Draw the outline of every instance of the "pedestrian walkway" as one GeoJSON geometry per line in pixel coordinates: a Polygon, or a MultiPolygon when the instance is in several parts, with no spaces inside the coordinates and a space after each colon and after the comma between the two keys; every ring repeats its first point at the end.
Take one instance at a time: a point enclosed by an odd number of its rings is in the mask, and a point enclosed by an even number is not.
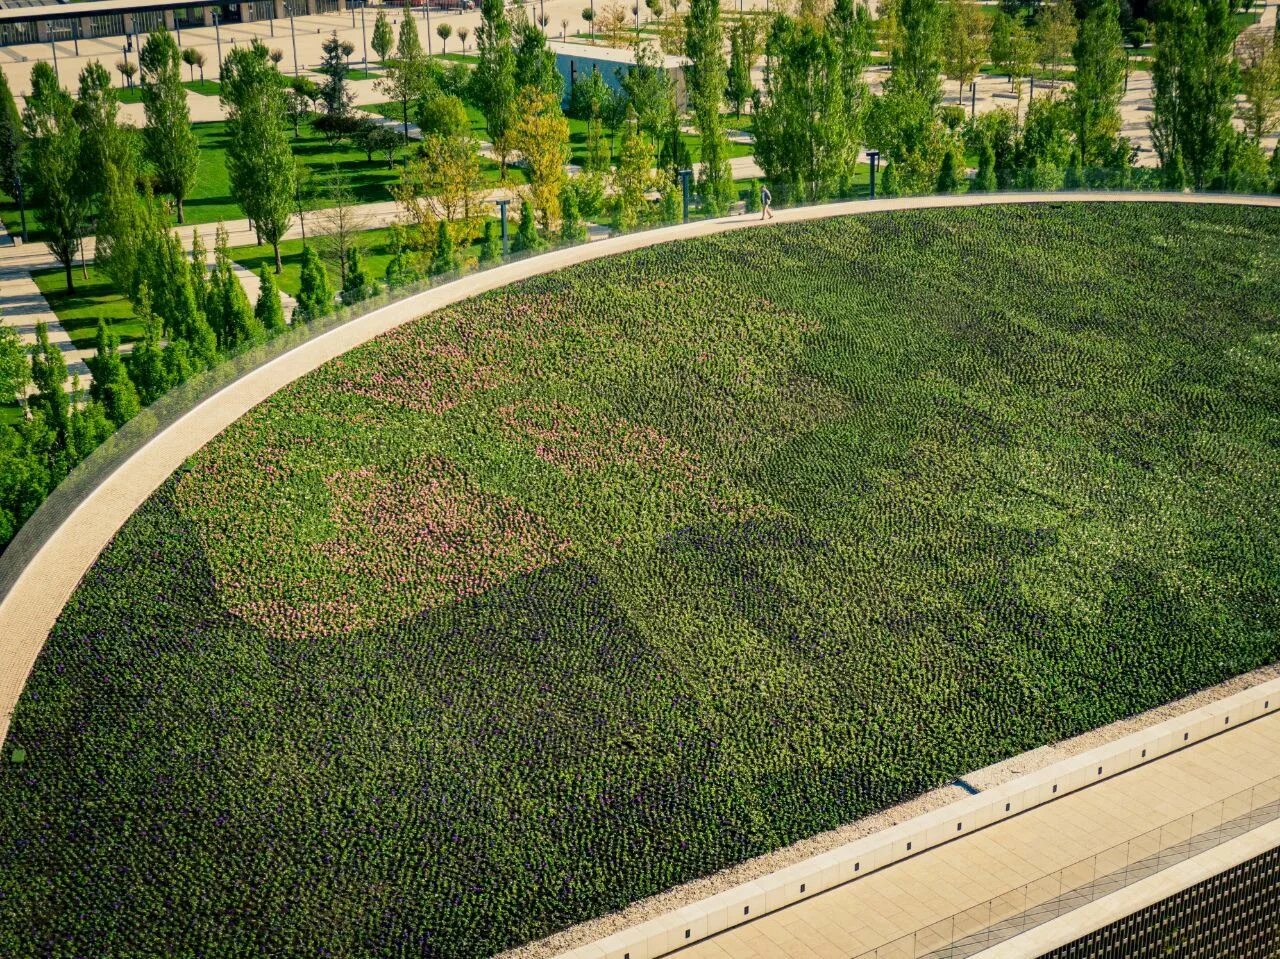
{"type": "Polygon", "coordinates": [[[61,351],[68,368],[67,390],[71,390],[74,376],[80,376],[81,388],[87,388],[93,379],[85,360],[93,355],[93,350],[77,349],[33,279],[32,267],[19,264],[19,254],[28,251],[29,247],[13,243],[0,221],[0,250],[16,252],[8,261],[0,261],[0,323],[15,328],[24,344],[31,345],[37,343],[36,326],[42,322],[46,324],[50,343],[61,351]]]}
{"type": "MultiPolygon", "coordinates": [[[[696,944],[681,952],[682,959],[850,959],[896,941],[1011,892],[1271,779],[1280,774],[1280,713],[1274,713],[976,832],[696,944]]],[[[1022,912],[1012,898],[1003,920],[1022,912]]],[[[1169,829],[1169,846],[1188,839],[1169,829]]]]}

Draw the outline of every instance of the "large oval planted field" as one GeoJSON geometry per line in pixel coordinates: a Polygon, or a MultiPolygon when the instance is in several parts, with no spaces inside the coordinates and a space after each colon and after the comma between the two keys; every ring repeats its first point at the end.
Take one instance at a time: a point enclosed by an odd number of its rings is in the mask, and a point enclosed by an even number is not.
{"type": "Polygon", "coordinates": [[[1280,210],[1123,204],[908,212],[748,230],[588,263],[421,318],[315,371],[263,404],[190,459],[119,532],[67,605],[28,682],[0,762],[0,955],[16,957],[482,957],[864,815],[1006,756],[1095,727],[1280,658],[1280,210]]]}

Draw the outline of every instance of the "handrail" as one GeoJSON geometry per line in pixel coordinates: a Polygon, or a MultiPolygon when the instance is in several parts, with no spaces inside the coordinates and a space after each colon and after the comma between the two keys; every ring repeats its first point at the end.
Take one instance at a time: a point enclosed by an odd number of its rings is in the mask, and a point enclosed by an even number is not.
{"type": "Polygon", "coordinates": [[[1087,904],[1280,818],[1280,776],[1276,776],[1067,866],[861,954],[854,959],[959,959],[970,956],[1087,904]]]}

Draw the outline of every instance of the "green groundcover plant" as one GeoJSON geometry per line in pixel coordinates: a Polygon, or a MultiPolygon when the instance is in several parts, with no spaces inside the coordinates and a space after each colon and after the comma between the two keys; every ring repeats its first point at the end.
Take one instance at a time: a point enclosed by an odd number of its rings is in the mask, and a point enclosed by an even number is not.
{"type": "Polygon", "coordinates": [[[1280,212],[1245,208],[1110,204],[896,213],[767,228],[657,247],[521,283],[415,321],[332,362],[266,401],[198,453],[122,528],[67,604],[25,690],[0,762],[0,954],[7,956],[484,956],[838,825],[1020,751],[1078,733],[1278,659],[1280,637],[1280,212]]]}

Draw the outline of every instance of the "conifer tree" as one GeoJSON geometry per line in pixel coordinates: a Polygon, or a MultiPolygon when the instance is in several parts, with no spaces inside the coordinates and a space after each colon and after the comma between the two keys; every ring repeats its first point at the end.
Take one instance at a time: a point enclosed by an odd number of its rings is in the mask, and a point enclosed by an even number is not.
{"type": "Polygon", "coordinates": [[[312,321],[331,312],[333,308],[334,293],[327,271],[313,247],[307,245],[303,248],[300,289],[294,315],[305,321],[312,321]]]}
{"type": "Polygon", "coordinates": [[[512,245],[512,252],[535,252],[543,249],[545,244],[537,229],[533,207],[527,197],[521,200],[520,221],[512,245]]]}
{"type": "Polygon", "coordinates": [[[281,298],[272,273],[265,265],[259,268],[258,276],[260,287],[255,309],[255,315],[267,335],[274,335],[286,327],[281,298]]]}

